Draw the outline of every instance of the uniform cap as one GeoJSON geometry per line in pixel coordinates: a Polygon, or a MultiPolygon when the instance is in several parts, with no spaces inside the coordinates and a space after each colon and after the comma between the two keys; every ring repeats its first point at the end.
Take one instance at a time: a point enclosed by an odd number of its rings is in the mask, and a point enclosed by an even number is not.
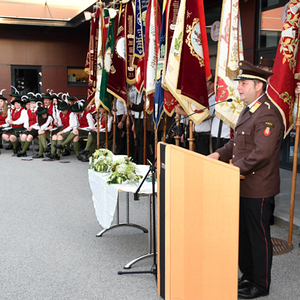
{"type": "Polygon", "coordinates": [[[238,77],[233,80],[259,80],[265,82],[267,82],[267,80],[273,73],[262,69],[257,67],[250,63],[246,61],[240,61],[239,64],[239,73],[238,77]]]}

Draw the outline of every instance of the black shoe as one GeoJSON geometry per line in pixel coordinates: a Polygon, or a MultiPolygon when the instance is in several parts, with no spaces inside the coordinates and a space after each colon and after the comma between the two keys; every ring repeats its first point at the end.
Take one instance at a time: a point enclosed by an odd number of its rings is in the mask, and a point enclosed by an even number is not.
{"type": "Polygon", "coordinates": [[[77,156],[78,160],[82,161],[84,158],[80,155],[77,156]]]}
{"type": "Polygon", "coordinates": [[[16,154],[18,153],[18,149],[17,148],[13,148],[13,153],[16,154]]]}
{"type": "Polygon", "coordinates": [[[262,296],[266,296],[269,295],[269,290],[265,291],[260,291],[256,286],[250,285],[249,287],[242,290],[238,291],[238,294],[239,298],[246,299],[252,299],[257,298],[262,296]]]}
{"type": "Polygon", "coordinates": [[[62,156],[69,156],[70,154],[70,150],[69,152],[66,148],[65,150],[62,154],[62,156]]]}
{"type": "Polygon", "coordinates": [[[31,157],[33,158],[44,158],[44,155],[37,154],[33,156],[31,157]]]}
{"type": "Polygon", "coordinates": [[[45,154],[46,157],[53,159],[52,155],[53,157],[54,155],[50,153],[49,153],[45,154]]]}
{"type": "Polygon", "coordinates": [[[19,152],[17,154],[18,157],[23,157],[21,156],[26,157],[27,157],[26,151],[25,153],[19,152]]]}
{"type": "Polygon", "coordinates": [[[61,144],[54,144],[54,147],[57,149],[61,149],[62,151],[63,147],[61,144]]]}
{"type": "Polygon", "coordinates": [[[89,157],[87,156],[80,161],[84,162],[89,162],[89,157]]]}
{"type": "Polygon", "coordinates": [[[89,150],[85,150],[85,149],[81,151],[78,153],[85,155],[89,155],[90,153],[90,151],[89,150]]]}
{"type": "Polygon", "coordinates": [[[242,277],[238,279],[238,289],[239,291],[249,287],[251,284],[248,280],[244,279],[242,277]]]}
{"type": "Polygon", "coordinates": [[[51,158],[56,160],[60,160],[60,156],[57,154],[54,155],[53,154],[51,158]]]}

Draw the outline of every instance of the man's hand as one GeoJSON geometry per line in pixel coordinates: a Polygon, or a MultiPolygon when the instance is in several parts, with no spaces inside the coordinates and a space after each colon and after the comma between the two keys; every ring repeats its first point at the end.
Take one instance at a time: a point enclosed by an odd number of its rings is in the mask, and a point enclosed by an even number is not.
{"type": "Polygon", "coordinates": [[[220,156],[221,155],[217,152],[215,152],[207,156],[208,157],[218,160],[220,156]]]}

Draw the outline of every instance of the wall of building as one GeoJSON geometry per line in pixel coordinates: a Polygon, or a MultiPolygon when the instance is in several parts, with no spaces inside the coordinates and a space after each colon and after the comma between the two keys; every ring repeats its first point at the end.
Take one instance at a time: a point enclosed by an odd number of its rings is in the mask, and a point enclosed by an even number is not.
{"type": "Polygon", "coordinates": [[[42,66],[42,79],[43,93],[48,89],[52,89],[56,92],[69,92],[69,94],[82,98],[87,96],[87,86],[82,86],[78,87],[68,86],[67,77],[67,67],[84,67],[89,40],[89,27],[85,25],[84,29],[72,28],[52,28],[46,27],[16,26],[10,26],[2,25],[0,29],[0,89],[6,89],[5,93],[9,94],[11,90],[11,65],[38,66],[42,66]]]}
{"type": "Polygon", "coordinates": [[[257,19],[257,6],[259,1],[243,0],[244,1],[239,1],[241,18],[242,35],[243,39],[244,55],[244,59],[252,63],[255,63],[255,57],[257,49],[256,50],[257,24],[258,24],[257,19]]]}

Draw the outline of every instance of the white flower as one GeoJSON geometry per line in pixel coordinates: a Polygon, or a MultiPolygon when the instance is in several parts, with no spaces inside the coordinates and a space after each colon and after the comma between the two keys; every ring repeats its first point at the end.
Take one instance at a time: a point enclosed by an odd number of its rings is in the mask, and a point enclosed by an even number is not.
{"type": "Polygon", "coordinates": [[[117,169],[117,173],[122,174],[124,174],[126,171],[126,165],[124,164],[120,164],[122,165],[119,165],[117,169]]]}

